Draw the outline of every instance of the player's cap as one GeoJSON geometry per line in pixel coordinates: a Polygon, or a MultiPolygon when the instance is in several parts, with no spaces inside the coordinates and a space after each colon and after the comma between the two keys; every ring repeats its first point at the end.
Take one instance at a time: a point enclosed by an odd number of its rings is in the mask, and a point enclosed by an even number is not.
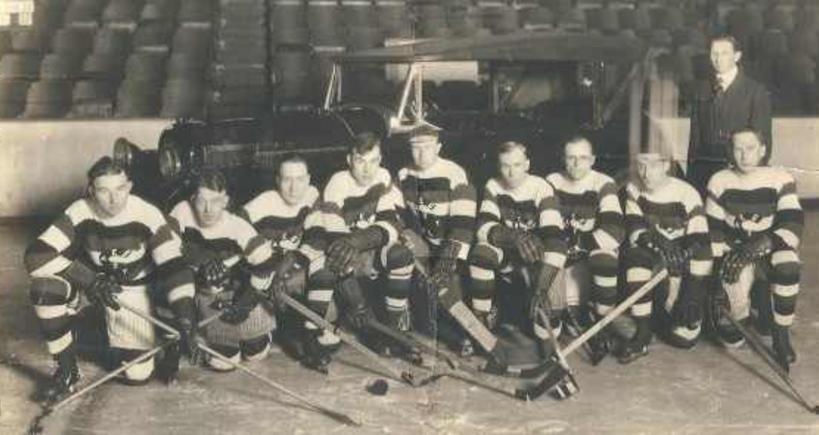
{"type": "Polygon", "coordinates": [[[438,141],[441,128],[428,123],[424,123],[411,131],[409,141],[410,144],[416,144],[434,142],[438,141]]]}

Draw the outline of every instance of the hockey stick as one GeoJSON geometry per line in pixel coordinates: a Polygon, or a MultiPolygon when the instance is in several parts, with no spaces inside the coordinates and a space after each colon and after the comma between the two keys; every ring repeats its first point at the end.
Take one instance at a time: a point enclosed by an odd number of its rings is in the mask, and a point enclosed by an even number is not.
{"type": "Polygon", "coordinates": [[[281,292],[275,296],[288,306],[321,328],[330,331],[338,336],[341,340],[366,357],[388,371],[392,376],[413,386],[420,386],[420,381],[415,373],[411,369],[403,370],[377,354],[358,341],[355,337],[339,328],[334,325],[289,295],[285,292],[281,292]]]}
{"type": "Polygon", "coordinates": [[[276,390],[296,399],[325,415],[337,421],[349,426],[361,427],[361,423],[354,420],[345,414],[328,408],[289,389],[262,375],[248,368],[242,364],[231,360],[217,351],[212,349],[203,343],[198,343],[199,347],[213,357],[238,369],[273,388],[276,390]]]}
{"type": "MultiPolygon", "coordinates": [[[[167,346],[175,342],[180,338],[177,332],[171,339],[141,354],[97,380],[56,403],[47,407],[49,412],[54,412],[63,407],[72,401],[81,397],[98,386],[117,376],[131,367],[144,361],[150,358],[167,346]]],[[[220,317],[222,313],[220,312],[212,315],[198,323],[197,327],[202,328],[220,317]]]]}
{"type": "MultiPolygon", "coordinates": [[[[577,318],[571,309],[567,309],[566,314],[569,320],[569,328],[566,330],[571,334],[573,338],[578,338],[585,329],[581,326],[577,318]]],[[[589,342],[583,343],[582,347],[593,366],[598,365],[606,355],[601,356],[593,349],[589,342]]]]}
{"type": "MultiPolygon", "coordinates": [[[[558,373],[547,374],[544,379],[535,390],[540,392],[547,391],[555,391],[555,396],[560,399],[564,399],[569,397],[579,390],[579,387],[568,363],[562,351],[559,343],[550,323],[550,320],[543,310],[538,309],[537,314],[542,325],[546,330],[555,353],[559,364],[558,369],[558,373]]],[[[527,391],[519,391],[515,393],[519,397],[530,400],[533,398],[526,396],[527,391]]],[[[546,299],[546,308],[550,311],[552,311],[550,302],[546,299]]]]}
{"type": "Polygon", "coordinates": [[[813,405],[800,393],[791,377],[768,352],[766,347],[760,338],[734,318],[730,311],[725,306],[721,306],[720,309],[722,315],[726,317],[729,321],[743,336],[751,345],[751,347],[781,379],[787,386],[802,405],[810,412],[814,414],[819,414],[819,405],[813,405]]]}
{"type": "Polygon", "coordinates": [[[644,284],[636,291],[616,306],[602,318],[589,328],[582,334],[563,349],[562,353],[564,357],[569,355],[580,347],[617,317],[634,304],[643,296],[651,290],[662,281],[668,277],[668,271],[664,268],[658,272],[648,281],[644,284]]]}

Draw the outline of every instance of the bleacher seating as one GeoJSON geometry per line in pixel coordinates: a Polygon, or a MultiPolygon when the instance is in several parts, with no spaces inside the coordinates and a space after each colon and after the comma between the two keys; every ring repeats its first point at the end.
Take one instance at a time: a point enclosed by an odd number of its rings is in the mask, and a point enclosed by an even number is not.
{"type": "MultiPolygon", "coordinates": [[[[670,50],[661,65],[679,84],[683,101],[694,82],[708,77],[708,36],[729,31],[743,46],[742,66],[770,89],[778,114],[818,114],[816,66],[819,55],[819,3],[807,1],[725,0],[714,3],[697,0],[162,0],[40,0],[30,27],[0,28],[0,117],[192,116],[196,117],[253,116],[280,104],[315,104],[320,102],[330,71],[331,54],[383,46],[388,39],[469,37],[525,31],[540,32],[588,32],[607,35],[628,35],[670,50]]],[[[363,68],[344,79],[358,94],[374,98],[388,87],[381,72],[363,68]]],[[[469,88],[463,84],[441,87],[448,91],[469,88]]]]}

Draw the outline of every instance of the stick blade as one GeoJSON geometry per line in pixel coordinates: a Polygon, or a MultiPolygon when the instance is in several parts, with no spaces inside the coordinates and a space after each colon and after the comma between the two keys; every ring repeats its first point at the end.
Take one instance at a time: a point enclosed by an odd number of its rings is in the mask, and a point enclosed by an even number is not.
{"type": "Polygon", "coordinates": [[[553,390],[561,386],[570,375],[570,373],[562,366],[554,364],[548,372],[536,383],[525,388],[519,388],[515,390],[515,397],[522,400],[534,400],[540,397],[544,394],[553,390]]]}

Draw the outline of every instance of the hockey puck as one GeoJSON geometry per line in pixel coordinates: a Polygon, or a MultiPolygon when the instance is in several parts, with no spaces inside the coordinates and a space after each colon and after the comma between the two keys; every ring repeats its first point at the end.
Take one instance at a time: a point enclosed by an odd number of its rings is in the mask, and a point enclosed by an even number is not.
{"type": "Polygon", "coordinates": [[[370,383],[366,386],[366,390],[370,393],[374,395],[382,396],[386,394],[388,390],[388,384],[386,380],[379,378],[370,383]]]}

